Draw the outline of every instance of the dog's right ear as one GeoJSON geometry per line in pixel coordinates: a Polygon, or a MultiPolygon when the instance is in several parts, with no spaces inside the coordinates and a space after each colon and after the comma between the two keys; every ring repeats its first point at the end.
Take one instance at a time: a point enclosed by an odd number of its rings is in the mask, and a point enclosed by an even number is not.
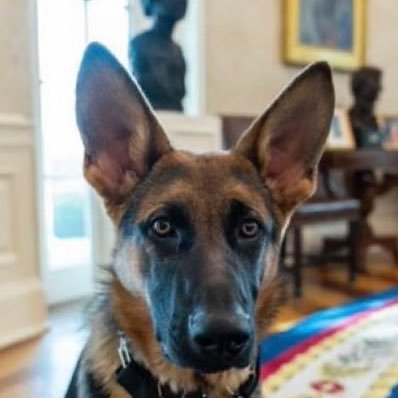
{"type": "Polygon", "coordinates": [[[138,86],[111,53],[104,47],[97,43],[91,43],[86,50],[79,71],[76,90],[76,112],[77,120],[85,150],[84,172],[86,178],[104,199],[107,205],[117,205],[123,203],[126,195],[130,193],[136,183],[146,175],[154,163],[164,154],[172,150],[167,137],[147,101],[138,86]]]}

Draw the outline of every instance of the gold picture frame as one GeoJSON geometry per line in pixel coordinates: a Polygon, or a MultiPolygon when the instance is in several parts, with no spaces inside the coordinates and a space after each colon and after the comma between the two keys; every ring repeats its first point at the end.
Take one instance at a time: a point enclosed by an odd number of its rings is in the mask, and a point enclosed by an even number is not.
{"type": "Polygon", "coordinates": [[[326,145],[326,149],[355,149],[355,142],[348,114],[346,109],[340,108],[336,108],[333,116],[326,145]]]}
{"type": "Polygon", "coordinates": [[[283,0],[283,15],[284,37],[283,54],[284,62],[301,65],[320,60],[328,61],[335,69],[351,71],[363,65],[365,56],[366,14],[367,0],[283,0]]]}

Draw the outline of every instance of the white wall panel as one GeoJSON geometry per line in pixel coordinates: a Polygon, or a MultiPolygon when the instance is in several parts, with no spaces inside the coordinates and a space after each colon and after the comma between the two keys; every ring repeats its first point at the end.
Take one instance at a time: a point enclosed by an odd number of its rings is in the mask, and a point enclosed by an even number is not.
{"type": "Polygon", "coordinates": [[[36,202],[36,177],[34,163],[33,129],[31,124],[23,115],[9,114],[0,114],[0,348],[43,332],[47,326],[47,307],[45,302],[39,269],[38,252],[38,236],[36,202]]]}

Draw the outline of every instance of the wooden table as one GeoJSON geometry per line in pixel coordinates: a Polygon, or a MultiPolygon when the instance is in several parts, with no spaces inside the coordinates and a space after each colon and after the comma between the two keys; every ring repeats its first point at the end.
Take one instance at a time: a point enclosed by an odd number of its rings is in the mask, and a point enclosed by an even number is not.
{"type": "MultiPolygon", "coordinates": [[[[359,250],[360,254],[359,267],[363,269],[366,263],[366,254],[369,247],[373,245],[377,245],[381,246],[392,253],[396,264],[398,264],[398,241],[397,236],[380,236],[375,234],[369,222],[369,217],[374,209],[376,197],[388,191],[394,186],[398,186],[398,150],[327,150],[321,161],[321,169],[327,164],[328,166],[332,165],[343,170],[349,175],[347,187],[353,196],[359,199],[361,203],[361,219],[359,235],[359,250]],[[381,172],[383,178],[379,179],[375,178],[374,170],[381,172]]],[[[338,244],[338,240],[334,239],[327,239],[324,243],[324,249],[329,250],[338,244]]]]}
{"type": "MultiPolygon", "coordinates": [[[[347,187],[351,195],[359,199],[361,203],[361,221],[359,242],[360,246],[359,267],[364,267],[368,247],[377,244],[385,248],[393,254],[396,263],[398,264],[398,244],[396,236],[377,236],[373,231],[368,221],[369,216],[374,209],[375,201],[376,197],[390,190],[394,185],[398,185],[398,150],[327,150],[325,153],[321,162],[321,168],[326,165],[331,169],[339,169],[352,175],[348,182],[347,187]],[[383,175],[382,181],[377,181],[371,171],[380,170],[383,175]]],[[[253,117],[243,116],[222,116],[223,144],[224,149],[228,149],[232,147],[245,129],[253,122],[253,117]]],[[[331,243],[336,240],[329,239],[325,243],[331,243]]],[[[343,240],[347,245],[347,239],[343,240]]]]}

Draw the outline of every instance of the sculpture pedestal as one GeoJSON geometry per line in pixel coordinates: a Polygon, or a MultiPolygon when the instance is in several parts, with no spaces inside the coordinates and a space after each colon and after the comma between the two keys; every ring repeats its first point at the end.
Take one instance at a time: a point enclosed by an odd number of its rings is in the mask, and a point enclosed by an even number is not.
{"type": "Polygon", "coordinates": [[[160,112],[156,112],[166,132],[170,139],[173,146],[177,149],[190,151],[198,153],[205,152],[213,152],[221,149],[222,143],[221,122],[218,117],[210,116],[191,117],[181,113],[175,112],[160,112]]]}

